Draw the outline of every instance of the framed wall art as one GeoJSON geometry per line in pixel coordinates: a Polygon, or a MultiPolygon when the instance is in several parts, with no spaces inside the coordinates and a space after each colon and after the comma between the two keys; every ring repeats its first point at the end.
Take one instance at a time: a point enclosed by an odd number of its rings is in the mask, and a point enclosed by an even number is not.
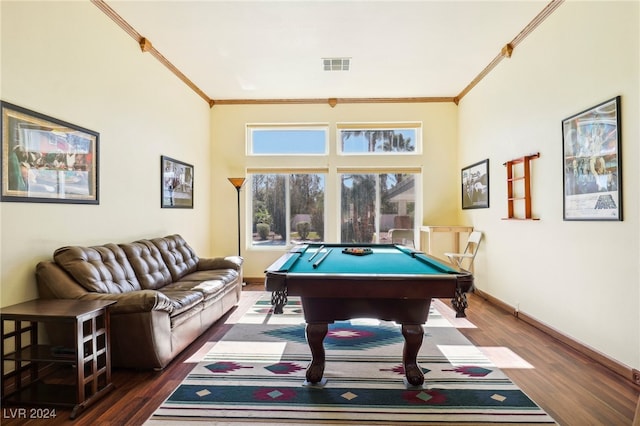
{"type": "Polygon", "coordinates": [[[489,159],[485,159],[462,169],[461,173],[462,191],[462,209],[489,208],[489,159]]]}
{"type": "Polygon", "coordinates": [[[0,127],[2,136],[1,165],[1,201],[91,204],[99,204],[99,158],[99,133],[83,128],[79,126],[2,101],[0,104],[2,119],[0,127]]]}
{"type": "Polygon", "coordinates": [[[563,208],[564,220],[605,220],[622,221],[621,139],[620,104],[620,95],[570,117],[562,121],[564,178],[563,185],[563,208]]]}
{"type": "Polygon", "coordinates": [[[193,194],[194,172],[194,166],[165,156],[161,156],[161,208],[193,208],[193,194]]]}

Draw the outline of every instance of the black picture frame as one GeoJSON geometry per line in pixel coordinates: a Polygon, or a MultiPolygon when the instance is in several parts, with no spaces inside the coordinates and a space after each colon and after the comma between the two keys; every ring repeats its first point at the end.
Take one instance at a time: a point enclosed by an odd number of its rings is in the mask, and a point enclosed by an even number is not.
{"type": "Polygon", "coordinates": [[[0,166],[1,170],[1,202],[65,203],[76,204],[99,204],[99,133],[4,101],[0,101],[1,117],[0,131],[2,142],[0,166]]]}
{"type": "Polygon", "coordinates": [[[621,97],[617,96],[563,120],[562,125],[563,153],[563,220],[568,221],[622,221],[622,200],[621,121],[620,115],[621,97]]]}
{"type": "Polygon", "coordinates": [[[489,159],[485,159],[466,167],[461,170],[462,196],[462,209],[472,209],[489,208],[490,193],[489,188],[489,159]]]}
{"type": "Polygon", "coordinates": [[[165,156],[161,156],[161,208],[193,208],[194,170],[194,166],[178,160],[165,156]]]}

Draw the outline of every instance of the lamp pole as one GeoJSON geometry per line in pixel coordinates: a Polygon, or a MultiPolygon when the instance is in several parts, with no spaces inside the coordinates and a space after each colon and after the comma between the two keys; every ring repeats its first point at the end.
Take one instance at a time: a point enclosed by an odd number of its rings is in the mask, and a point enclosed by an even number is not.
{"type": "Polygon", "coordinates": [[[240,178],[227,178],[236,189],[237,193],[237,222],[238,244],[238,256],[241,256],[241,237],[240,214],[240,191],[245,181],[244,177],[240,178]]]}

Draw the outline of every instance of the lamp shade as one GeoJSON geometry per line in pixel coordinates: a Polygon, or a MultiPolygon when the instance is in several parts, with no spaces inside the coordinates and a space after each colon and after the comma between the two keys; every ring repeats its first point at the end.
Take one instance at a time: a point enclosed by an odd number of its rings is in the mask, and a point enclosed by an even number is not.
{"type": "Polygon", "coordinates": [[[239,177],[237,178],[228,178],[228,179],[236,189],[238,189],[242,187],[245,181],[245,178],[243,177],[239,177]]]}

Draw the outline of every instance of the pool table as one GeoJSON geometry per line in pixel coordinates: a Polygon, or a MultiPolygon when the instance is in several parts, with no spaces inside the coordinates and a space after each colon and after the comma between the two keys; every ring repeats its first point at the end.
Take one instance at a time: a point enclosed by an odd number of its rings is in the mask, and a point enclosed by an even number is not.
{"type": "Polygon", "coordinates": [[[309,383],[321,383],[324,371],[325,357],[323,342],[328,330],[328,323],[356,318],[372,318],[398,322],[401,326],[404,339],[403,362],[407,381],[410,385],[421,386],[425,380],[416,359],[421,346],[424,332],[422,326],[427,321],[431,298],[451,298],[458,316],[465,316],[464,311],[467,305],[465,293],[471,290],[474,277],[468,272],[460,270],[449,264],[404,246],[392,244],[326,244],[307,244],[294,247],[265,270],[265,289],[272,292],[272,302],[275,306],[274,313],[281,313],[288,296],[300,296],[306,324],[306,334],[312,357],[306,372],[306,378],[309,383]]]}

